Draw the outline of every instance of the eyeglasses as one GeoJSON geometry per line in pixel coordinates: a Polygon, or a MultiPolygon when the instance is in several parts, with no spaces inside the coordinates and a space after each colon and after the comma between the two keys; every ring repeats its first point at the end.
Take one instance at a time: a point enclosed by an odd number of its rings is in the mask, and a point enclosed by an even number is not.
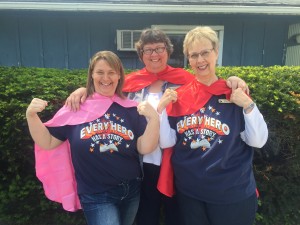
{"type": "Polygon", "coordinates": [[[151,55],[153,52],[154,51],[158,54],[163,53],[165,51],[166,47],[165,46],[163,47],[158,47],[154,49],[148,48],[150,49],[143,49],[142,52],[143,53],[146,55],[151,55]]]}
{"type": "Polygon", "coordinates": [[[188,55],[189,59],[196,60],[200,57],[199,56],[200,54],[202,58],[205,59],[209,57],[211,52],[215,49],[213,48],[211,49],[207,49],[202,51],[198,53],[194,53],[190,55],[188,55]]]}

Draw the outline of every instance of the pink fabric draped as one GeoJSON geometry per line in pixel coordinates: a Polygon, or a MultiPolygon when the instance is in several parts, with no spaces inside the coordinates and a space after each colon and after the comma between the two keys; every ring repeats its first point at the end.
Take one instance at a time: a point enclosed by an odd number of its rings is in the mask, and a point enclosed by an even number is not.
{"type": "MultiPolygon", "coordinates": [[[[73,212],[82,208],[81,207],[77,192],[77,187],[74,170],[71,158],[70,145],[68,141],[66,141],[53,150],[45,150],[35,144],[36,175],[41,182],[42,182],[46,197],[53,201],[61,203],[65,210],[73,212]]],[[[70,109],[64,106],[55,114],[53,118],[44,124],[50,127],[69,125],[74,125],[92,121],[104,115],[113,102],[115,102],[124,107],[136,107],[137,103],[134,101],[126,99],[122,99],[116,95],[112,97],[105,97],[96,93],[87,99],[84,104],[82,104],[79,111],[75,112],[70,111],[70,109]]]]}

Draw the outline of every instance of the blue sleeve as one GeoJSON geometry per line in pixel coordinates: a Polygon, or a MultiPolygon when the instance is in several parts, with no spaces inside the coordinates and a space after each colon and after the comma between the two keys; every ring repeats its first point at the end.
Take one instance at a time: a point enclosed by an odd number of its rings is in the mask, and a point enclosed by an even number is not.
{"type": "Polygon", "coordinates": [[[67,135],[66,135],[68,132],[67,126],[63,126],[59,127],[47,127],[51,135],[52,135],[56,138],[62,141],[64,141],[68,139],[67,135]]]}
{"type": "Polygon", "coordinates": [[[138,130],[137,135],[137,137],[139,137],[143,135],[147,125],[147,121],[145,117],[140,115],[138,115],[138,127],[137,132],[138,130]]]}
{"type": "Polygon", "coordinates": [[[176,131],[177,130],[176,127],[176,118],[174,117],[168,116],[169,124],[170,122],[170,127],[176,131]]]}

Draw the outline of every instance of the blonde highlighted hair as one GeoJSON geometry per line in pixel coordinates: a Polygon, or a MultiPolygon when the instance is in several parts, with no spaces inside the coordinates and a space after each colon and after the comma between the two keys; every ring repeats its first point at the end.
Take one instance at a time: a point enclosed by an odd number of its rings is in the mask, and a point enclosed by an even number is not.
{"type": "Polygon", "coordinates": [[[219,47],[219,40],[217,34],[211,27],[205,26],[199,26],[191,30],[186,34],[183,44],[183,52],[186,57],[188,57],[189,53],[189,47],[194,43],[203,38],[205,38],[211,41],[212,45],[214,50],[218,51],[219,47]]]}

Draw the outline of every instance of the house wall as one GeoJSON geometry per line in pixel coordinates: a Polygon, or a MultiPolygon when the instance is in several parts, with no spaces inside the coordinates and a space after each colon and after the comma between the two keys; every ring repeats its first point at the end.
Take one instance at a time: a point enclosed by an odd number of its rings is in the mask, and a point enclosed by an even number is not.
{"type": "Polygon", "coordinates": [[[288,37],[288,28],[290,24],[295,23],[300,18],[289,16],[238,15],[196,14],[158,14],[152,13],[144,14],[140,13],[78,12],[50,12],[46,11],[38,12],[24,12],[2,11],[0,15],[0,66],[15,66],[75,69],[76,68],[87,68],[90,57],[99,50],[110,50],[116,52],[122,60],[126,69],[142,68],[142,64],[139,60],[135,52],[127,52],[117,51],[116,34],[116,29],[142,29],[154,25],[224,25],[223,66],[259,66],[284,65],[285,44],[288,37]]]}

